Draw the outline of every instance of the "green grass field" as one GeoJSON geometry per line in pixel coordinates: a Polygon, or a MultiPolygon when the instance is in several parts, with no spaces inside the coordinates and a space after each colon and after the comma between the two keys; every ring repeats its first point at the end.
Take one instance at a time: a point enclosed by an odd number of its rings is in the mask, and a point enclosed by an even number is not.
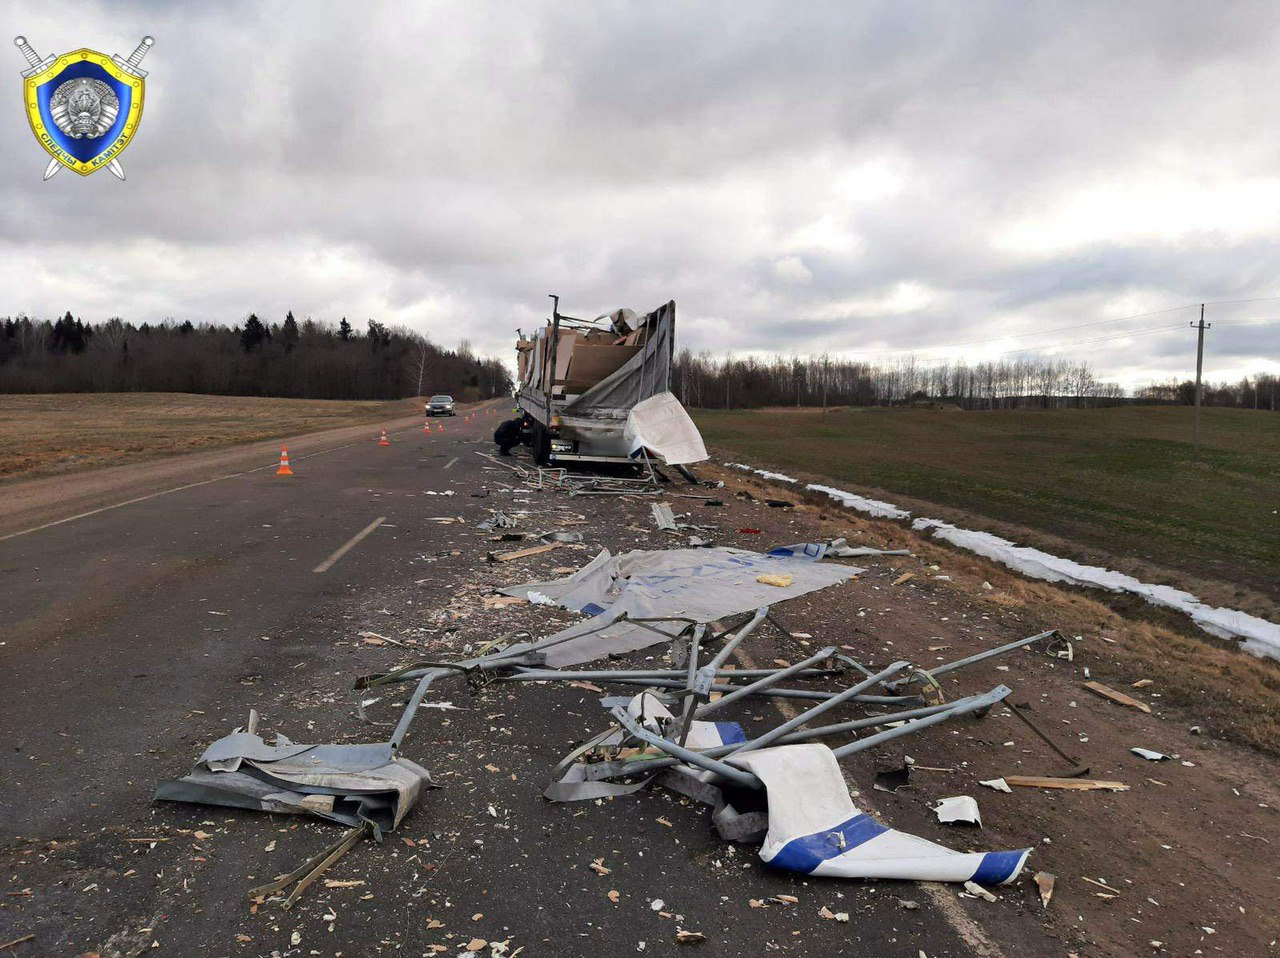
{"type": "Polygon", "coordinates": [[[695,418],[709,444],[756,465],[829,477],[834,484],[882,490],[887,498],[908,496],[1061,536],[1086,548],[1149,561],[1184,572],[1246,586],[1276,600],[1280,592],[1280,415],[1236,409],[1204,409],[1204,448],[1197,464],[1191,444],[1193,410],[1182,407],[1126,407],[1105,409],[978,411],[907,409],[859,409],[819,410],[695,411],[695,418]]]}

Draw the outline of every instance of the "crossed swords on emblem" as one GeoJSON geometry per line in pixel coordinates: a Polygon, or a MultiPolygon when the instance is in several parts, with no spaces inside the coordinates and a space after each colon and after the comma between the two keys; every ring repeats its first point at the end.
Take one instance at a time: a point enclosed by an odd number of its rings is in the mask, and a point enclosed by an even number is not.
{"type": "MultiPolygon", "coordinates": [[[[153,37],[145,36],[130,56],[126,59],[117,54],[112,56],[112,61],[124,72],[139,79],[144,79],[148,73],[138,66],[155,41],[153,37]]],[[[24,79],[37,75],[50,67],[58,59],[54,56],[49,56],[42,59],[23,36],[19,36],[13,41],[26,58],[30,67],[22,73],[24,79]]],[[[50,161],[42,178],[46,181],[53,177],[63,166],[57,158],[50,161]]],[[[126,179],[124,170],[117,158],[113,158],[107,165],[111,172],[122,181],[126,179]]]]}

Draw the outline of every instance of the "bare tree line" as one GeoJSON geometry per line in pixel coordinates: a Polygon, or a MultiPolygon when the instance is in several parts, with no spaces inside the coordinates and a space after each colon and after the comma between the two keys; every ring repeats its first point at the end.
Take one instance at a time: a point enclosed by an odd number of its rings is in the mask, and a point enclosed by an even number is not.
{"type": "MultiPolygon", "coordinates": [[[[1214,406],[1230,406],[1275,412],[1280,408],[1280,377],[1272,374],[1260,373],[1251,379],[1246,376],[1237,383],[1203,384],[1202,404],[1214,406]]],[[[1194,405],[1195,385],[1193,380],[1171,381],[1142,388],[1135,393],[1136,398],[1143,401],[1167,404],[1194,405]]]]}
{"type": "Polygon", "coordinates": [[[56,321],[19,317],[0,319],[0,392],[162,391],[303,398],[389,399],[443,392],[467,401],[510,393],[511,382],[506,366],[497,359],[477,357],[465,341],[455,350],[443,349],[418,333],[369,320],[359,332],[344,317],[337,325],[308,319],[298,322],[290,311],[281,323],[266,324],[252,313],[239,325],[175,323],[133,325],[116,317],[100,324],[85,323],[68,313],[56,321]]]}
{"type": "MultiPolygon", "coordinates": [[[[765,406],[902,405],[912,403],[942,403],[973,409],[1032,407],[1051,408],[1114,405],[1129,402],[1193,402],[1194,386],[1189,383],[1146,389],[1131,398],[1120,385],[1099,380],[1087,362],[1048,358],[1025,358],[974,363],[960,362],[924,363],[910,356],[891,364],[875,364],[825,356],[721,357],[683,350],[674,358],[673,389],[687,406],[709,408],[755,408],[765,406]]],[[[1205,390],[1205,403],[1275,409],[1276,377],[1264,374],[1240,384],[1208,386],[1205,390]]]]}

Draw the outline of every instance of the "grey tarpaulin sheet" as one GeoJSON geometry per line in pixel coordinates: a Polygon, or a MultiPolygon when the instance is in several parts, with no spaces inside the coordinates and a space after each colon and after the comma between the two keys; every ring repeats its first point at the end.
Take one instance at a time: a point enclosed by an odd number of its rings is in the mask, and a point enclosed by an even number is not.
{"type": "Polygon", "coordinates": [[[284,813],[309,814],[353,826],[368,821],[380,832],[394,830],[416,802],[422,789],[433,785],[427,771],[411,761],[395,755],[390,743],[343,745],[296,745],[281,735],[272,747],[256,734],[239,731],[211,743],[192,772],[178,781],[160,783],[156,792],[156,799],[228,806],[284,813]]]}
{"type": "MultiPolygon", "coordinates": [[[[807,544],[783,547],[768,554],[730,548],[704,548],[657,551],[632,551],[616,556],[605,550],[572,576],[563,579],[529,583],[500,590],[507,595],[526,598],[530,592],[539,592],[563,607],[587,613],[592,618],[564,629],[551,639],[585,633],[626,613],[629,618],[683,618],[706,623],[792,598],[846,581],[865,570],[856,567],[817,562],[826,551],[822,545],[807,544]],[[790,575],[793,581],[787,586],[767,585],[756,580],[762,574],[790,575]]],[[[576,665],[611,654],[631,652],[664,641],[663,634],[673,638],[685,627],[680,623],[656,623],[648,628],[625,621],[546,649],[547,665],[555,668],[576,665]]]]}

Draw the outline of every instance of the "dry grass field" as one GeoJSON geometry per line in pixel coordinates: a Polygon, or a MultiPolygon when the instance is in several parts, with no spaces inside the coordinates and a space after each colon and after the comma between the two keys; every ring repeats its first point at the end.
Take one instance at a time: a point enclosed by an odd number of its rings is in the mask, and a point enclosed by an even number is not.
{"type": "Polygon", "coordinates": [[[162,393],[69,393],[0,395],[0,482],[59,474],[214,448],[367,422],[371,424],[411,415],[421,410],[417,399],[377,402],[310,400],[162,393]]]}

